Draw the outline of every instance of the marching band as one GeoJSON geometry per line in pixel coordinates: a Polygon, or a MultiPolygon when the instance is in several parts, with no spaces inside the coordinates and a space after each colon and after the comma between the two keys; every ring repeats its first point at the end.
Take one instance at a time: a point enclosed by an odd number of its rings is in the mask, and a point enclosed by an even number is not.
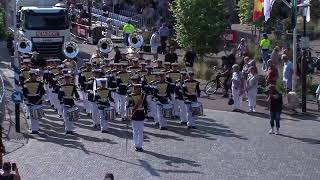
{"type": "Polygon", "coordinates": [[[163,64],[161,60],[157,60],[154,67],[150,59],[144,59],[142,53],[139,51],[137,57],[122,55],[123,59],[116,63],[111,59],[105,58],[97,51],[90,60],[84,60],[83,66],[79,67],[76,61],[71,58],[62,61],[59,59],[48,59],[42,72],[33,68],[30,59],[23,59],[20,78],[27,107],[27,114],[30,120],[32,133],[36,134],[39,130],[39,122],[44,114],[42,108],[50,105],[56,111],[60,118],[63,118],[66,134],[73,134],[75,127],[74,122],[79,119],[80,108],[76,105],[82,102],[84,112],[92,119],[94,127],[103,133],[107,133],[109,127],[108,123],[118,117],[123,121],[131,120],[132,122],[134,145],[137,151],[142,151],[144,119],[153,119],[155,126],[162,130],[168,130],[168,119],[180,119],[180,125],[187,125],[188,129],[196,129],[196,117],[202,114],[202,105],[197,101],[197,97],[200,96],[199,82],[194,79],[194,74],[183,70],[179,71],[179,65],[176,63],[167,63],[163,64]]]}

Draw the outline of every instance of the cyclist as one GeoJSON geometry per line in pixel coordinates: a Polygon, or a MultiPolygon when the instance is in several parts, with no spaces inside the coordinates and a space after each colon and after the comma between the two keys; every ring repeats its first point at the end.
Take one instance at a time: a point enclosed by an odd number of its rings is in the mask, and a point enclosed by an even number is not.
{"type": "Polygon", "coordinates": [[[225,56],[222,56],[222,64],[223,72],[218,74],[216,77],[216,81],[217,87],[215,88],[219,89],[220,87],[220,78],[223,77],[225,78],[223,82],[224,93],[223,96],[227,98],[230,95],[228,94],[230,87],[231,89],[230,83],[232,72],[232,67],[233,63],[227,60],[229,59],[225,56]]]}

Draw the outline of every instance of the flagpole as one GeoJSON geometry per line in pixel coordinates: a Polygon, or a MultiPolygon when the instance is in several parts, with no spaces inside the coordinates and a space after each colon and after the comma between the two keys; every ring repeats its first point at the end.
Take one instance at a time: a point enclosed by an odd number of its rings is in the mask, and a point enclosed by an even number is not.
{"type": "MultiPolygon", "coordinates": [[[[294,17],[295,15],[294,20],[295,21],[293,32],[293,47],[292,45],[293,49],[293,73],[292,90],[294,92],[296,92],[297,73],[297,37],[296,20],[296,15],[297,17],[296,10],[296,6],[295,7],[293,6],[294,9],[291,10],[296,13],[293,13],[294,17]]],[[[296,1],[292,3],[297,3],[297,0],[292,0],[294,1],[296,1]]]]}

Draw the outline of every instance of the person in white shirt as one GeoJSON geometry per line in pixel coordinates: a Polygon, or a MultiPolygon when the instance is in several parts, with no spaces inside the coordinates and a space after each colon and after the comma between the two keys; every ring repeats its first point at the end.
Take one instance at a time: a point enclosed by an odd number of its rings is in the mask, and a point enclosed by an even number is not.
{"type": "Polygon", "coordinates": [[[317,102],[318,106],[318,111],[320,111],[320,84],[319,84],[317,89],[315,93],[316,93],[317,102]]]}
{"type": "Polygon", "coordinates": [[[154,57],[154,61],[158,60],[158,45],[159,33],[156,28],[153,28],[153,33],[150,39],[150,41],[151,53],[152,53],[154,57]]]}
{"type": "Polygon", "coordinates": [[[255,112],[256,100],[258,84],[257,68],[255,67],[250,67],[249,70],[250,73],[249,74],[247,80],[246,88],[248,100],[249,112],[255,112]]]}
{"type": "Polygon", "coordinates": [[[292,89],[292,82],[293,70],[293,66],[292,62],[288,59],[287,55],[282,55],[282,57],[281,58],[284,63],[283,68],[283,82],[285,89],[286,87],[287,92],[290,92],[292,89]]]}
{"type": "Polygon", "coordinates": [[[233,106],[233,111],[239,111],[241,107],[242,96],[244,92],[243,89],[243,82],[242,73],[241,73],[239,65],[236,64],[232,66],[233,72],[231,80],[232,82],[232,95],[234,103],[233,106]]]}

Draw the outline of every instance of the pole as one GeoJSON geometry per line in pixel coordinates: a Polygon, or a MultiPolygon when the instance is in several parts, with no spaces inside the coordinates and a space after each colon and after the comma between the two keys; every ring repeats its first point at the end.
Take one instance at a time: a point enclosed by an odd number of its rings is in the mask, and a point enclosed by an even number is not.
{"type": "MultiPolygon", "coordinates": [[[[303,57],[301,65],[301,92],[302,108],[302,112],[306,112],[306,66],[307,54],[308,52],[306,48],[308,47],[304,47],[303,52],[303,57]]],[[[306,37],[306,15],[304,15],[303,18],[304,19],[303,24],[303,35],[305,39],[306,37]]]]}
{"type": "Polygon", "coordinates": [[[293,72],[292,87],[292,91],[295,92],[296,90],[297,73],[297,30],[295,27],[293,30],[293,48],[292,46],[293,50],[293,72]]]}
{"type": "Polygon", "coordinates": [[[92,18],[91,10],[92,8],[92,0],[88,0],[88,21],[89,31],[88,35],[89,33],[89,37],[91,37],[91,32],[92,18]]]}
{"type": "MultiPolygon", "coordinates": [[[[16,44],[18,41],[18,36],[17,19],[17,11],[16,2],[14,2],[14,15],[15,15],[13,20],[14,30],[14,44],[13,42],[14,50],[14,64],[13,62],[14,70],[14,90],[16,91],[20,91],[19,88],[19,75],[17,71],[18,70],[19,70],[20,65],[18,55],[19,55],[18,52],[16,45],[16,44]]],[[[20,104],[18,103],[16,104],[15,105],[15,126],[16,132],[20,133],[20,104]]]]}

